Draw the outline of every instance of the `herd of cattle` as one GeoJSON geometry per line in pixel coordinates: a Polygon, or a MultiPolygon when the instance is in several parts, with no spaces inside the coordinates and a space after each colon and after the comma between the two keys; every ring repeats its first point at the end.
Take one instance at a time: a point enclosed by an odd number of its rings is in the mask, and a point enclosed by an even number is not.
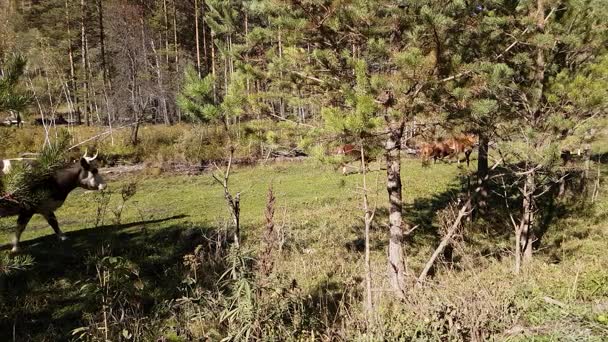
{"type": "MultiPolygon", "coordinates": [[[[85,151],[84,156],[77,162],[57,171],[51,176],[35,184],[36,189],[44,189],[48,196],[38,201],[35,207],[23,208],[14,213],[4,215],[0,209],[0,215],[18,216],[16,229],[11,250],[15,252],[19,250],[19,241],[22,233],[33,215],[38,214],[42,215],[53,229],[60,240],[66,240],[65,236],[60,229],[54,213],[64,202],[71,191],[78,187],[90,190],[104,190],[107,185],[99,173],[95,160],[97,156],[89,157],[85,151]]],[[[416,154],[422,159],[423,165],[428,164],[431,158],[434,162],[448,158],[455,158],[460,164],[460,155],[464,154],[467,166],[469,166],[471,153],[477,144],[477,136],[470,134],[462,134],[443,139],[419,144],[416,149],[411,149],[412,153],[416,154]]],[[[341,156],[342,173],[346,175],[349,162],[360,161],[363,156],[360,147],[352,144],[345,144],[338,147],[334,152],[336,156],[341,156]]],[[[11,172],[15,163],[27,163],[32,167],[36,166],[31,164],[35,158],[17,158],[13,159],[0,160],[0,177],[11,172]]],[[[571,157],[570,151],[562,151],[562,158],[566,164],[571,157]]],[[[2,194],[0,192],[0,199],[4,199],[2,194]]]]}
{"type": "MultiPolygon", "coordinates": [[[[432,158],[434,164],[439,160],[450,159],[455,159],[459,165],[461,161],[460,157],[463,153],[468,167],[470,164],[470,156],[474,148],[478,142],[477,136],[472,134],[459,134],[446,139],[442,139],[430,142],[424,142],[420,144],[415,148],[406,150],[406,152],[417,155],[422,159],[423,165],[427,165],[432,158]]],[[[346,174],[349,167],[349,162],[357,161],[361,161],[362,156],[360,147],[352,144],[340,145],[335,151],[335,155],[342,157],[341,165],[343,174],[346,174]]]]}

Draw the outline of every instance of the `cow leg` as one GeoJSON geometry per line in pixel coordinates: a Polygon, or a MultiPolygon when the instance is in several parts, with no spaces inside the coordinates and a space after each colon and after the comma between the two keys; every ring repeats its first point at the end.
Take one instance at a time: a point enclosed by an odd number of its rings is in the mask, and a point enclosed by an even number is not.
{"type": "Polygon", "coordinates": [[[20,237],[22,233],[25,229],[30,220],[33,215],[33,213],[29,212],[23,212],[19,214],[17,221],[17,227],[14,235],[13,242],[12,252],[18,252],[19,250],[19,245],[20,237]]]}
{"type": "Polygon", "coordinates": [[[473,150],[469,149],[465,151],[465,157],[467,165],[467,169],[469,167],[470,163],[470,156],[472,152],[472,151],[473,150]]]}
{"type": "Polygon", "coordinates": [[[59,227],[57,219],[54,213],[52,212],[47,214],[43,214],[48,223],[53,229],[59,240],[63,241],[67,240],[67,238],[64,233],[63,233],[59,227]]]}

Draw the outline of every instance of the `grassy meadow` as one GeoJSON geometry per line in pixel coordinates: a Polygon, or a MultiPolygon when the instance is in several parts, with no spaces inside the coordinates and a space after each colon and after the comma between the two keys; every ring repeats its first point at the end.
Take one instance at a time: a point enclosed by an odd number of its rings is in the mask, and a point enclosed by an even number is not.
{"type": "MultiPolygon", "coordinates": [[[[584,214],[563,215],[552,223],[525,278],[512,275],[512,233],[506,225],[497,226],[490,220],[467,226],[450,259],[441,259],[428,285],[422,289],[411,289],[412,297],[403,305],[395,305],[385,294],[386,198],[382,171],[374,164],[368,176],[372,202],[379,206],[371,239],[374,293],[379,311],[376,335],[366,335],[361,318],[363,228],[360,191],[361,175],[342,176],[331,167],[310,161],[238,167],[229,181],[232,191],[241,191],[243,246],[252,256],[259,252],[264,226],[264,209],[268,188],[271,184],[276,197],[275,222],[282,234],[281,250],[275,259],[273,284],[280,287],[296,286],[316,322],[306,324],[310,329],[291,336],[296,340],[403,338],[433,339],[442,336],[471,336],[474,329],[484,338],[503,340],[604,340],[608,335],[605,318],[608,311],[608,274],[605,269],[608,258],[604,248],[608,242],[608,202],[604,193],[596,205],[587,209],[584,214]]],[[[36,259],[31,270],[10,278],[3,286],[12,296],[4,297],[2,335],[10,339],[14,328],[19,339],[47,340],[75,336],[98,317],[99,303],[81,292],[85,284],[96,282],[99,256],[114,256],[126,260],[135,270],[142,289],[137,293],[139,326],[155,326],[152,332],[143,328],[139,340],[162,336],[174,340],[202,339],[214,340],[224,335],[222,320],[203,318],[214,313],[189,316],[171,305],[188,294],[184,282],[188,269],[182,262],[199,245],[206,246],[211,232],[226,232],[230,219],[221,188],[208,173],[195,176],[163,174],[150,176],[145,170],[138,174],[126,174],[110,179],[109,202],[98,193],[76,190],[56,215],[70,240],[59,243],[41,217],[34,218],[23,236],[23,248],[36,259]],[[136,193],[124,203],[120,190],[130,183],[136,183],[136,193]],[[119,220],[117,212],[122,203],[124,207],[119,220]]],[[[452,163],[422,167],[419,160],[404,160],[403,183],[408,220],[418,226],[407,239],[406,250],[410,275],[413,281],[440,240],[440,213],[462,188],[458,176],[466,171],[452,163]]],[[[14,217],[0,220],[2,243],[9,243],[14,217]]],[[[209,289],[218,285],[221,271],[200,275],[209,289]]]]}

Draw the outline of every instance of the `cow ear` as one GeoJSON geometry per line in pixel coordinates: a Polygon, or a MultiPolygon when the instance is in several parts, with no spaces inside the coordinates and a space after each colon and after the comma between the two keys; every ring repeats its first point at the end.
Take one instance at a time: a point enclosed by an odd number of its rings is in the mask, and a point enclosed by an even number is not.
{"type": "Polygon", "coordinates": [[[89,171],[90,167],[90,165],[86,159],[85,158],[81,158],[80,160],[80,164],[82,168],[86,171],[89,171]]]}

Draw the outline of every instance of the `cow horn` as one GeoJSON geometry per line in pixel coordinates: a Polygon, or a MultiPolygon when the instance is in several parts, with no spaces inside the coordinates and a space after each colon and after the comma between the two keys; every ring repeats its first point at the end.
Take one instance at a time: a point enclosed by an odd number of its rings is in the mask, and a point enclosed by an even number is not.
{"type": "Polygon", "coordinates": [[[90,163],[90,162],[94,161],[97,157],[98,155],[98,151],[96,151],[95,155],[93,157],[89,157],[87,156],[88,152],[88,149],[85,149],[85,153],[83,157],[86,161],[90,163]]]}

